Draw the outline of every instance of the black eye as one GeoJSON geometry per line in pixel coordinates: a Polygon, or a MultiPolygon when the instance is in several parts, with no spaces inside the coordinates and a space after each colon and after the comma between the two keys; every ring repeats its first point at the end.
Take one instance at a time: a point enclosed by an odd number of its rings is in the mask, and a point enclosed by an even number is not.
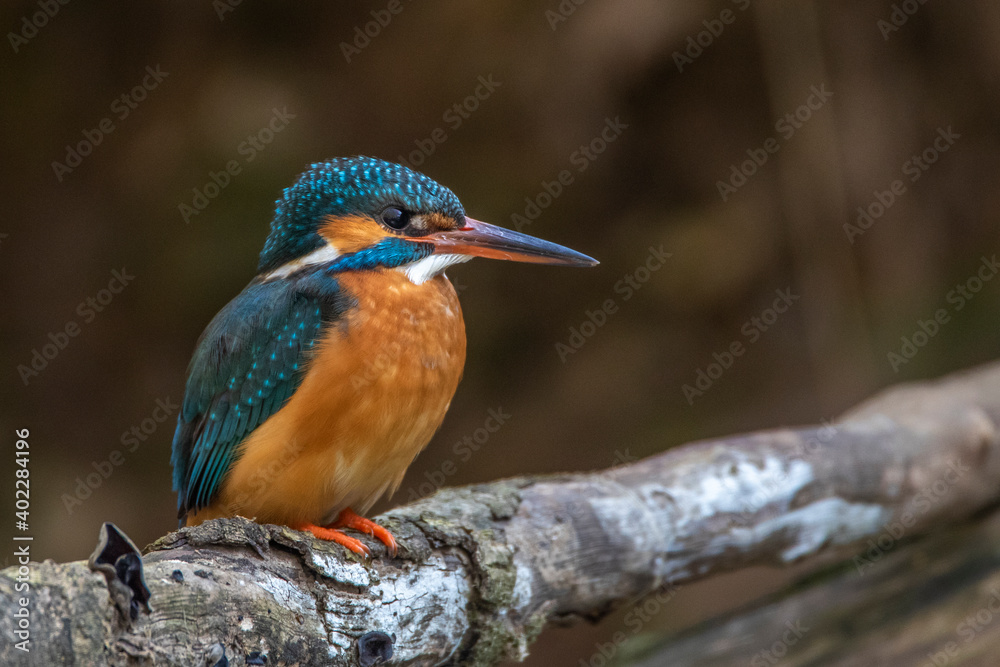
{"type": "Polygon", "coordinates": [[[392,206],[386,208],[381,212],[380,217],[381,221],[390,228],[400,230],[407,226],[410,220],[410,214],[398,207],[392,206]]]}

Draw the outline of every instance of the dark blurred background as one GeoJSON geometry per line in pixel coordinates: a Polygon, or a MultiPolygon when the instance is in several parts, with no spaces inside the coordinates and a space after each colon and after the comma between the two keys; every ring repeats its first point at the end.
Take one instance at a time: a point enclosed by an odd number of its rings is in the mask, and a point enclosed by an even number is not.
{"type": "MultiPolygon", "coordinates": [[[[531,3],[399,2],[279,4],[251,2],[5,2],[0,115],[3,130],[0,231],[4,381],[2,452],[13,461],[13,429],[30,428],[33,556],[61,560],[87,558],[102,521],[116,521],[141,547],[176,526],[168,451],[178,404],[194,341],[212,316],[251,279],[277,196],[310,161],[360,153],[409,163],[455,190],[472,216],[572,246],[601,260],[596,270],[573,270],[479,261],[448,272],[461,291],[470,345],[465,377],[441,430],[384,509],[427,492],[437,483],[462,484],[515,475],[605,468],[697,439],[755,429],[828,420],[887,384],[948,373],[998,357],[998,281],[975,283],[982,264],[996,252],[1000,188],[1000,6],[987,0],[948,3],[602,0],[531,3]],[[491,408],[511,415],[470,457],[453,446],[483,426],[491,408]],[[658,270],[646,271],[651,247],[670,254],[658,270]],[[792,305],[772,312],[779,290],[792,305]],[[240,173],[219,176],[233,160],[240,173]]],[[[528,664],[594,664],[596,645],[622,630],[635,643],[752,599],[779,584],[783,575],[760,569],[685,588],[636,629],[615,615],[596,626],[546,632],[528,664]]],[[[3,540],[13,531],[9,514],[0,524],[3,540]]]]}

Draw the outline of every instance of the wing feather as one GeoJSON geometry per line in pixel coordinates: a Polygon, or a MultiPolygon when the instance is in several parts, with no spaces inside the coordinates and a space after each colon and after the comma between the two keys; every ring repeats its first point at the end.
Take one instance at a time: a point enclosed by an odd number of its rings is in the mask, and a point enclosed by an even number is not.
{"type": "Polygon", "coordinates": [[[255,281],[216,315],[199,340],[189,369],[185,395],[172,445],[172,463],[174,470],[174,488],[178,493],[178,515],[180,519],[209,505],[215,497],[227,473],[237,458],[239,443],[285,404],[300,383],[308,364],[311,350],[325,323],[340,319],[351,302],[333,279],[321,271],[272,282],[255,281]]]}

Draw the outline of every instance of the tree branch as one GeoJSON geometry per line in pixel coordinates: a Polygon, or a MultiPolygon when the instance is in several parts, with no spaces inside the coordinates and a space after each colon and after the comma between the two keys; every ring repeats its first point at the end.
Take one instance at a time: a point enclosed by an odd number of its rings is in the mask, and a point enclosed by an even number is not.
{"type": "Polygon", "coordinates": [[[638,651],[629,664],[638,667],[681,665],[688,667],[724,667],[735,665],[797,667],[853,667],[859,665],[893,665],[965,667],[995,667],[1000,649],[1000,519],[998,511],[980,521],[967,523],[882,551],[877,542],[852,564],[849,560],[751,608],[739,611],[638,651]]]}
{"type": "MultiPolygon", "coordinates": [[[[782,429],[694,443],[636,463],[597,473],[524,478],[442,491],[429,498],[388,512],[380,520],[400,539],[401,555],[389,561],[379,543],[366,540],[377,556],[366,564],[344,550],[284,527],[259,525],[242,519],[218,520],[169,534],[152,545],[142,560],[151,610],[131,621],[109,594],[108,582],[82,562],[30,565],[31,654],[14,649],[18,619],[6,612],[0,623],[2,664],[139,664],[214,665],[225,655],[237,664],[252,664],[266,654],[268,665],[373,665],[392,652],[390,663],[492,665],[504,658],[521,659],[546,624],[579,618],[598,619],[613,608],[650,592],[750,565],[807,562],[817,567],[868,551],[868,541],[898,524],[901,539],[972,514],[1000,498],[1000,364],[931,383],[897,387],[859,406],[835,424],[797,429],[782,429]]],[[[0,572],[0,605],[7,611],[16,608],[16,568],[0,572]]]]}

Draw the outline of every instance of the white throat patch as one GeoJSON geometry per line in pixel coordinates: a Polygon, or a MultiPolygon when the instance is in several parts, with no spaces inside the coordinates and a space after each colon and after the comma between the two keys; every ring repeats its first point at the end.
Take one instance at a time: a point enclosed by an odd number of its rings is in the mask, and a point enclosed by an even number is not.
{"type": "Polygon", "coordinates": [[[397,270],[402,271],[412,283],[419,285],[436,276],[443,274],[448,267],[456,264],[466,262],[472,259],[471,255],[451,254],[432,254],[417,261],[398,267],[397,270]]]}

